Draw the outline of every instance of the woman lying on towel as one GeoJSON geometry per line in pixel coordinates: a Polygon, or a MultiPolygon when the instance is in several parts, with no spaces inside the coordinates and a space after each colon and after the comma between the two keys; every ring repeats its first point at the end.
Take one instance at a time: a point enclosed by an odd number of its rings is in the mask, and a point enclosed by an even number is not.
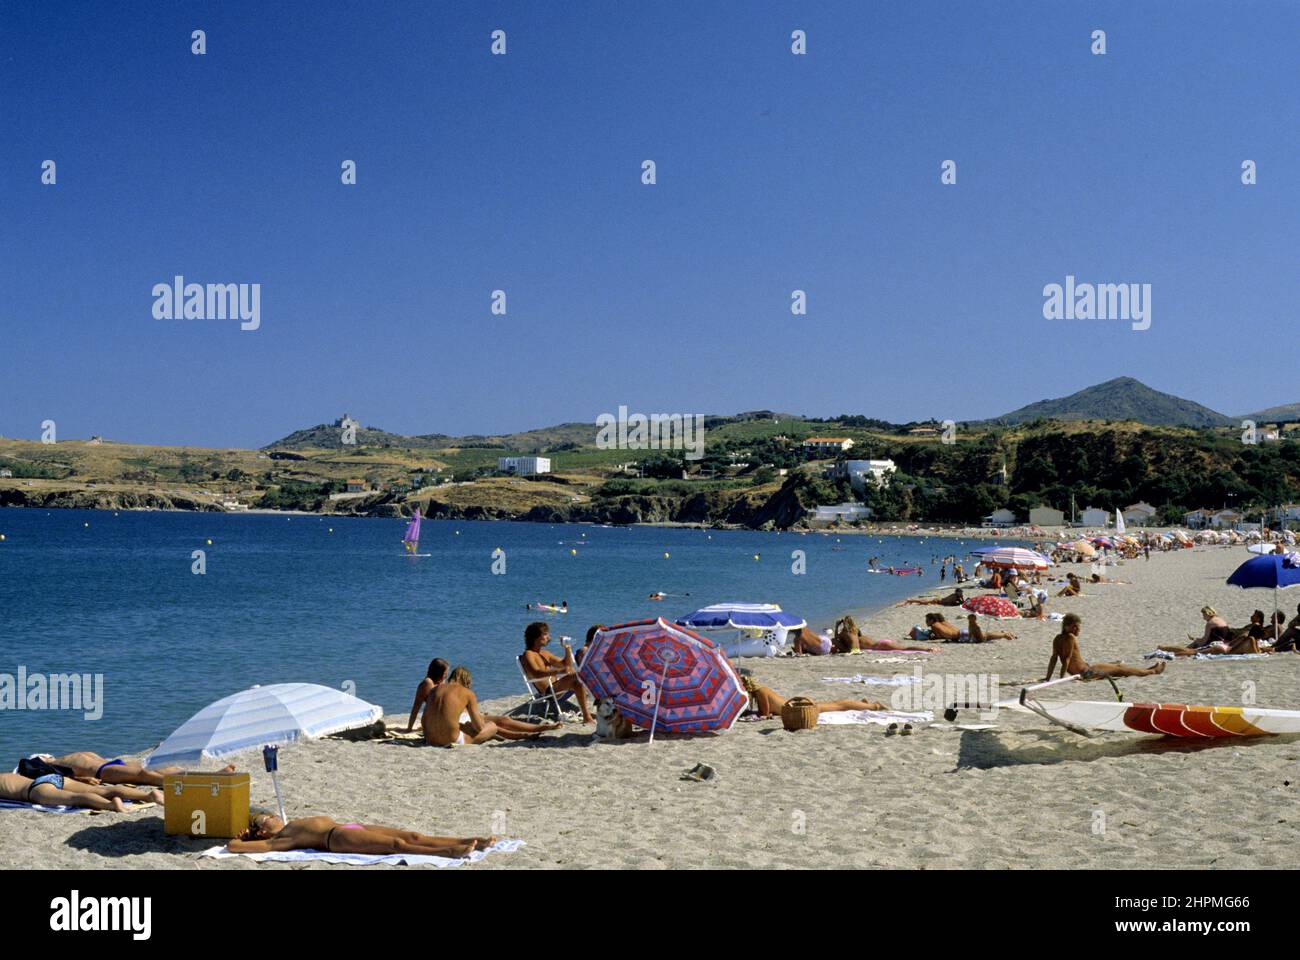
{"type": "Polygon", "coordinates": [[[0,799],[46,806],[71,806],[106,811],[125,812],[124,801],[164,803],[163,793],[155,788],[147,790],[118,785],[94,785],[85,783],[59,773],[51,773],[33,779],[16,774],[0,774],[0,799]]]}
{"type": "MultiPolygon", "coordinates": [[[[742,673],[740,678],[744,687],[750,698],[752,712],[761,717],[778,716],[788,700],[770,688],[760,685],[749,673],[742,673]]],[[[883,704],[862,700],[839,700],[816,703],[817,708],[823,712],[830,712],[856,710],[883,710],[887,709],[883,704]]]]}
{"type": "Polygon", "coordinates": [[[242,837],[228,841],[228,850],[232,853],[264,853],[300,850],[314,850],[335,853],[375,855],[393,855],[398,854],[461,857],[477,849],[485,849],[495,842],[495,837],[463,838],[430,836],[387,827],[354,823],[341,824],[328,817],[320,816],[293,819],[286,823],[271,813],[255,812],[251,818],[251,825],[242,837]]]}
{"type": "Polygon", "coordinates": [[[872,651],[925,652],[930,653],[937,652],[937,648],[896,643],[891,640],[875,640],[859,631],[852,617],[847,616],[838,620],[835,626],[833,645],[836,653],[850,653],[855,650],[872,651]]]}
{"type": "MultiPolygon", "coordinates": [[[[59,773],[87,784],[123,784],[154,787],[162,787],[165,774],[183,772],[184,767],[170,767],[147,769],[138,761],[124,758],[108,759],[93,752],[83,751],[56,757],[48,754],[39,754],[34,758],[26,758],[19,763],[19,773],[35,777],[55,773],[59,773]]],[[[234,772],[234,764],[225,767],[225,772],[234,772]]]]}

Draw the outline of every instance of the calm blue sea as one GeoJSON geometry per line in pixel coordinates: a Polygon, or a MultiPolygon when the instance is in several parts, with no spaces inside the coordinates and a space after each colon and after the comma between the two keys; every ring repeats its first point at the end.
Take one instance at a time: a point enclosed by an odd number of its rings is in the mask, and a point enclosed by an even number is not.
{"type": "Polygon", "coordinates": [[[304,680],[338,687],[351,680],[358,696],[403,713],[432,656],[470,666],[481,697],[518,693],[521,685],[512,656],[521,650],[524,626],[539,615],[525,609],[526,603],[569,601],[569,615],[549,615],[553,632],[580,639],[589,625],[660,615],[672,618],[709,603],[732,600],[776,602],[820,627],[845,610],[880,607],[938,580],[934,558],[971,549],[970,541],[891,538],[486,522],[425,521],[419,559],[402,555],[403,520],[274,515],[0,509],[0,674],[103,674],[103,718],[89,723],[80,712],[0,710],[0,766],[8,770],[22,753],[89,749],[110,755],[149,749],[202,706],[251,685],[304,680]],[[866,559],[874,554],[885,564],[926,566],[924,577],[867,575],[866,559]],[[791,573],[793,550],[806,551],[806,575],[791,573]],[[191,573],[194,550],[206,550],[206,575],[191,573]],[[492,552],[505,551],[506,574],[492,574],[492,552]],[[657,603],[645,599],[654,590],[678,595],[657,603]]]}

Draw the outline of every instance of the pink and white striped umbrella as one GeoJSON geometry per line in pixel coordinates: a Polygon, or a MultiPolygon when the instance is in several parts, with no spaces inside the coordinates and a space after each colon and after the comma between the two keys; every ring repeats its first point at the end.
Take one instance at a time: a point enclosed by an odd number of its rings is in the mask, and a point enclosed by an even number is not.
{"type": "Polygon", "coordinates": [[[1053,565],[1049,559],[1041,554],[1027,548],[1004,546],[983,548],[972,551],[973,555],[978,557],[983,565],[1024,570],[1045,570],[1053,565]]]}

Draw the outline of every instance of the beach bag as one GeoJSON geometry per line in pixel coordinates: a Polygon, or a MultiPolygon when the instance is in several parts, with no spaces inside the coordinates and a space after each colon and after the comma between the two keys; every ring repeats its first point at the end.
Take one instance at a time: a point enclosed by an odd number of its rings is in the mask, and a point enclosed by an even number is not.
{"type": "Polygon", "coordinates": [[[809,699],[802,697],[796,697],[787,701],[783,706],[781,712],[782,720],[785,730],[793,732],[799,730],[810,729],[816,726],[819,713],[817,705],[809,699]]]}

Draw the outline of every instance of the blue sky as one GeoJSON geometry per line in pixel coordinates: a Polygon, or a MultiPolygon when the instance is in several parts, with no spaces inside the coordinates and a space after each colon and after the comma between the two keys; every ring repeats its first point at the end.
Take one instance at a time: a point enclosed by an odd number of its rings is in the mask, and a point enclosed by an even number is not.
{"type": "Polygon", "coordinates": [[[37,437],[41,420],[55,419],[61,435],[223,446],[258,445],[348,411],[365,423],[400,432],[508,432],[617,411],[729,413],[759,407],[818,416],[852,412],[894,420],[983,417],[1123,374],[1233,414],[1300,399],[1295,376],[1300,229],[1300,81],[1295,58],[1297,3],[655,3],[313,3],[272,10],[227,3],[0,3],[0,435],[37,437]],[[155,321],[151,288],[179,273],[192,281],[261,283],[261,329],[243,333],[233,321],[155,321]],[[1070,274],[1082,281],[1152,284],[1152,329],[1137,333],[1122,321],[1044,321],[1042,288],[1070,274]],[[793,289],[808,291],[808,316],[790,315],[793,289]],[[507,56],[489,54],[490,32],[507,30],[507,56]],[[1257,161],[1259,184],[1240,185],[1241,160],[1257,161]],[[342,160],[358,162],[358,185],[339,184],[342,160]],[[490,314],[491,290],[507,291],[508,315],[490,314]],[[939,184],[941,161],[958,162],[956,186],[939,184]],[[794,28],[808,32],[808,55],[790,54],[794,28]],[[57,186],[39,183],[43,160],[57,160],[57,186]],[[1107,55],[1090,54],[1090,32],[1107,31],[1107,55]],[[207,31],[207,55],[189,53],[193,29],[207,31]],[[640,184],[642,160],[657,162],[658,184],[640,184]]]}

